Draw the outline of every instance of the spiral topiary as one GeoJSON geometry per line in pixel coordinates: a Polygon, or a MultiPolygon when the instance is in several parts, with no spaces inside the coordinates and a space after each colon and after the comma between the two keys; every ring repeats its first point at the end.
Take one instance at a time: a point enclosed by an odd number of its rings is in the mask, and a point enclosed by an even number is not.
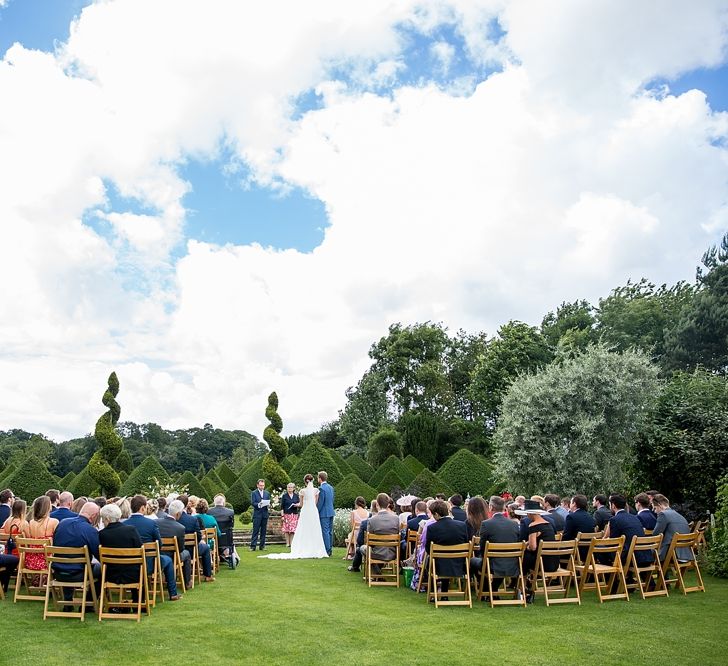
{"type": "Polygon", "coordinates": [[[268,405],[265,411],[266,418],[270,421],[270,425],[265,428],[263,435],[264,439],[268,445],[271,453],[277,462],[281,462],[288,454],[288,446],[286,440],[279,435],[283,427],[283,423],[281,418],[277,412],[278,404],[278,397],[276,392],[272,392],[268,398],[268,405]]]}
{"type": "Polygon", "coordinates": [[[109,409],[97,421],[94,434],[98,444],[99,448],[90,459],[87,467],[90,475],[99,485],[103,494],[109,497],[117,494],[121,485],[120,477],[111,465],[117,458],[122,451],[123,443],[120,436],[114,431],[120,415],[120,407],[115,399],[119,389],[119,383],[116,375],[113,371],[108,379],[108,387],[102,398],[102,403],[109,409]]]}

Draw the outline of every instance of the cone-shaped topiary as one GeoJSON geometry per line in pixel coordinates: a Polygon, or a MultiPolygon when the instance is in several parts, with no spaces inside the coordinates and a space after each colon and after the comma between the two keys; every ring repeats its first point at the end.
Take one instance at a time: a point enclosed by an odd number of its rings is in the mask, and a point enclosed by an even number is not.
{"type": "Polygon", "coordinates": [[[355,474],[349,474],[335,486],[335,508],[346,508],[350,509],[354,507],[354,502],[358,496],[363,496],[368,503],[376,496],[377,491],[363,481],[355,474]]]}
{"type": "Polygon", "coordinates": [[[355,472],[348,464],[338,451],[334,449],[327,449],[339,469],[339,470],[344,477],[350,474],[355,472]]]}
{"type": "Polygon", "coordinates": [[[389,456],[375,472],[368,481],[369,485],[378,489],[381,482],[390,471],[394,471],[397,475],[404,483],[405,488],[416,476],[400,459],[395,456],[389,456]]]}
{"type": "Polygon", "coordinates": [[[127,476],[132,472],[134,467],[133,462],[131,456],[127,450],[123,449],[117,458],[114,464],[115,468],[119,473],[123,471],[126,472],[127,476]]]}
{"type": "Polygon", "coordinates": [[[29,506],[35,498],[45,494],[48,489],[56,487],[56,480],[41,459],[31,454],[25,458],[15,471],[6,479],[5,485],[13,490],[14,494],[18,497],[25,499],[29,506]]]}
{"type": "Polygon", "coordinates": [[[221,479],[215,470],[216,469],[211,469],[205,476],[202,481],[208,479],[212,483],[214,487],[218,489],[216,492],[224,491],[228,486],[221,479]]]}
{"type": "Polygon", "coordinates": [[[237,479],[236,475],[223,460],[215,469],[217,475],[220,479],[226,488],[233,484],[237,479]]]}
{"type": "Polygon", "coordinates": [[[82,471],[78,473],[71,483],[68,485],[67,490],[73,494],[75,498],[82,497],[80,496],[93,497],[99,493],[98,483],[91,477],[87,466],[82,471]]]}
{"type": "Polygon", "coordinates": [[[246,510],[250,505],[250,498],[251,490],[243,482],[240,478],[225,491],[226,501],[230,503],[236,513],[239,513],[246,510]]]}
{"type": "Polygon", "coordinates": [[[304,476],[309,473],[315,477],[319,471],[326,471],[328,475],[328,483],[335,486],[344,478],[327,449],[322,446],[318,440],[314,439],[301,454],[298,461],[292,470],[290,476],[294,483],[298,484],[302,484],[304,476]]]}
{"type": "Polygon", "coordinates": [[[408,488],[408,492],[421,498],[429,497],[433,497],[438,493],[443,493],[447,496],[452,495],[452,489],[443,481],[431,471],[426,468],[424,468],[411,483],[408,488]]]}
{"type": "Polygon", "coordinates": [[[162,483],[169,483],[171,480],[167,473],[155,457],[149,455],[139,466],[134,469],[121,488],[120,494],[127,496],[147,492],[149,488],[154,487],[162,483]]]}
{"type": "Polygon", "coordinates": [[[467,449],[462,448],[455,453],[441,466],[436,475],[445,482],[453,491],[464,495],[476,495],[486,493],[494,483],[491,467],[486,460],[467,449]]]}
{"type": "Polygon", "coordinates": [[[202,480],[206,474],[206,470],[204,464],[200,462],[200,466],[198,469],[197,476],[198,480],[202,480]]]}
{"type": "Polygon", "coordinates": [[[359,478],[368,483],[368,481],[374,473],[374,469],[362,457],[355,453],[345,459],[350,468],[356,473],[359,478]]]}
{"type": "Polygon", "coordinates": [[[10,478],[11,475],[17,470],[17,466],[13,463],[9,463],[0,475],[0,487],[1,485],[3,490],[7,484],[5,484],[5,479],[10,478]]]}
{"type": "Polygon", "coordinates": [[[115,399],[119,389],[119,383],[116,375],[113,371],[108,379],[108,387],[102,398],[102,403],[109,409],[97,421],[94,435],[99,447],[89,461],[87,468],[92,477],[99,485],[103,494],[110,497],[117,494],[121,485],[121,480],[112,465],[122,451],[123,441],[115,430],[115,426],[120,416],[120,408],[115,399]]]}
{"type": "Polygon", "coordinates": [[[258,479],[263,478],[263,471],[262,467],[263,461],[263,457],[260,457],[249,463],[242,471],[239,477],[238,477],[246,488],[255,488],[258,479]]]}
{"type": "Polygon", "coordinates": [[[69,471],[61,480],[59,486],[60,491],[67,490],[71,482],[75,479],[76,475],[73,471],[69,471]]]}
{"type": "Polygon", "coordinates": [[[401,496],[407,486],[407,483],[401,479],[396,470],[390,469],[379,483],[377,487],[377,492],[383,492],[388,494],[401,496]]]}
{"type": "Polygon", "coordinates": [[[282,462],[281,460],[281,465],[286,471],[290,473],[296,462],[298,461],[299,457],[294,454],[289,454],[282,462]]]}
{"type": "Polygon", "coordinates": [[[268,405],[265,411],[265,416],[270,421],[270,425],[265,428],[263,435],[264,439],[268,445],[273,456],[276,462],[281,461],[288,455],[288,446],[284,438],[280,436],[283,427],[283,423],[281,418],[277,412],[278,406],[278,398],[276,392],[272,392],[268,398],[268,405]]]}
{"type": "Polygon", "coordinates": [[[276,461],[272,453],[269,453],[264,456],[262,466],[263,477],[270,488],[283,488],[289,483],[290,479],[288,475],[281,465],[276,461]]]}
{"type": "Polygon", "coordinates": [[[205,491],[199,496],[207,499],[211,499],[213,497],[221,491],[220,487],[216,484],[209,478],[207,476],[199,482],[205,491]]]}
{"type": "Polygon", "coordinates": [[[176,482],[179,488],[186,487],[186,493],[189,495],[193,495],[207,499],[213,499],[207,497],[206,489],[200,482],[193,473],[189,471],[185,471],[176,482]]]}
{"type": "Polygon", "coordinates": [[[404,465],[408,467],[414,476],[418,475],[425,467],[418,459],[411,454],[407,455],[403,461],[404,465]]]}
{"type": "Polygon", "coordinates": [[[122,470],[118,472],[121,483],[125,482],[129,475],[126,471],[122,470]]]}

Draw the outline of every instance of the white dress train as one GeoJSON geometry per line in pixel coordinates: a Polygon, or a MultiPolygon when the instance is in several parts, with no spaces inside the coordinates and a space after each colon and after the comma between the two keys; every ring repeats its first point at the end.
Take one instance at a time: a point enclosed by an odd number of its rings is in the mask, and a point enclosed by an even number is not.
{"type": "Polygon", "coordinates": [[[322,558],[328,557],[324,544],[318,510],[316,506],[316,500],[317,490],[310,481],[301,493],[303,500],[303,506],[300,513],[296,531],[293,538],[290,553],[276,553],[258,557],[272,559],[299,559],[322,558]]]}

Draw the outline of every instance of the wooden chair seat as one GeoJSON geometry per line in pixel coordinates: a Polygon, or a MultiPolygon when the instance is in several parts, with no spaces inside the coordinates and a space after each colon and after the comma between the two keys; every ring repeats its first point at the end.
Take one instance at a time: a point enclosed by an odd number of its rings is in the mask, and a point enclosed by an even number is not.
{"type": "Polygon", "coordinates": [[[191,574],[190,578],[191,582],[190,588],[194,590],[195,584],[195,578],[197,578],[197,583],[201,583],[201,568],[199,558],[199,547],[196,534],[194,532],[189,534],[185,534],[184,542],[186,550],[190,551],[191,567],[191,574]]]}
{"type": "Polygon", "coordinates": [[[146,609],[147,615],[150,611],[148,582],[144,547],[138,548],[110,548],[101,546],[98,551],[102,569],[99,612],[99,621],[106,619],[120,619],[141,621],[142,608],[146,609]],[[138,580],[133,583],[114,583],[108,580],[109,567],[114,565],[138,566],[139,572],[138,580]],[[135,590],[137,594],[137,601],[126,600],[126,593],[135,590]],[[110,612],[114,607],[123,611],[127,609],[132,610],[136,609],[136,613],[110,612]],[[114,593],[117,593],[117,599],[114,599],[114,593]]]}
{"type": "Polygon", "coordinates": [[[626,583],[627,589],[638,589],[643,600],[649,597],[669,596],[663,570],[659,558],[659,552],[662,541],[664,535],[660,534],[656,536],[633,537],[627,557],[627,567],[625,571],[625,579],[635,581],[626,583]],[[652,560],[651,564],[638,564],[637,554],[641,552],[652,552],[652,560]]]}
{"type": "Polygon", "coordinates": [[[575,553],[577,546],[577,540],[557,541],[550,542],[540,541],[536,559],[536,566],[533,576],[533,589],[536,594],[543,593],[547,606],[554,604],[581,603],[575,563],[575,553]],[[560,565],[555,571],[546,571],[543,557],[559,557],[560,565]],[[568,596],[573,582],[575,597],[568,596]],[[562,593],[562,597],[554,598],[550,596],[556,593],[562,593]],[[566,559],[566,566],[561,566],[561,564],[566,559]],[[550,584],[554,581],[558,581],[558,585],[550,584]]]}
{"type": "Polygon", "coordinates": [[[173,568],[175,573],[177,586],[182,592],[186,591],[183,566],[178,542],[175,537],[163,537],[161,540],[160,552],[169,555],[173,560],[173,568]]]}
{"type": "Polygon", "coordinates": [[[213,570],[213,574],[218,573],[219,571],[219,548],[217,530],[215,527],[205,529],[205,537],[208,544],[213,544],[210,546],[211,550],[211,558],[213,570]]]}
{"type": "Polygon", "coordinates": [[[400,574],[399,570],[400,560],[400,538],[399,533],[391,535],[382,535],[367,533],[365,537],[366,553],[366,572],[365,579],[369,587],[378,586],[389,586],[400,587],[400,574]],[[392,560],[377,559],[373,554],[373,548],[384,548],[394,548],[395,555],[392,560]],[[379,566],[379,572],[372,572],[374,566],[379,566]]]}
{"type": "Polygon", "coordinates": [[[666,584],[676,584],[685,596],[688,592],[705,591],[705,589],[697,558],[697,552],[700,536],[698,532],[693,532],[688,534],[674,534],[673,538],[663,563],[663,570],[666,576],[670,569],[674,570],[675,574],[674,578],[665,578],[666,584]],[[677,551],[686,547],[691,551],[693,560],[679,559],[677,551]],[[696,574],[697,585],[687,586],[685,576],[690,570],[696,574]]]}
{"type": "Polygon", "coordinates": [[[49,617],[77,618],[85,622],[86,606],[90,602],[96,612],[98,602],[95,589],[91,561],[87,546],[77,548],[71,547],[60,547],[47,545],[44,549],[47,567],[46,576],[46,588],[43,617],[44,621],[49,617]],[[53,564],[69,564],[82,566],[84,572],[83,579],[77,582],[63,581],[56,578],[56,574],[53,564]],[[65,589],[72,589],[73,597],[67,601],[62,594],[65,589]],[[80,605],[80,609],[77,613],[72,608],[76,605],[80,605]],[[49,608],[52,596],[55,610],[49,608]],[[74,598],[77,592],[81,593],[81,598],[74,598]],[[71,607],[70,613],[65,611],[65,607],[71,607]]]}
{"type": "Polygon", "coordinates": [[[579,577],[579,585],[578,590],[580,597],[587,588],[587,579],[591,576],[594,580],[594,585],[599,601],[622,599],[628,601],[629,599],[624,572],[620,556],[624,545],[624,535],[616,538],[610,538],[592,539],[589,548],[584,565],[575,567],[579,577]],[[613,559],[612,564],[604,564],[602,559],[613,559]],[[616,580],[618,584],[616,592],[611,591],[616,580]]]}
{"type": "Polygon", "coordinates": [[[16,584],[14,596],[14,603],[20,600],[44,602],[45,598],[46,582],[46,570],[31,569],[27,567],[27,555],[32,554],[44,553],[45,546],[52,544],[52,538],[42,538],[38,539],[18,537],[17,541],[19,556],[19,561],[16,576],[16,584]]]}
{"type": "Polygon", "coordinates": [[[148,580],[147,584],[150,592],[149,604],[151,608],[156,608],[157,598],[157,594],[159,594],[161,602],[164,602],[164,592],[159,543],[156,541],[142,544],[147,559],[153,558],[153,567],[151,573],[146,569],[148,580]]]}
{"type": "Polygon", "coordinates": [[[470,558],[472,554],[472,542],[446,546],[431,543],[429,557],[429,570],[427,598],[434,600],[435,608],[442,606],[453,606],[466,605],[472,608],[472,600],[470,582],[470,558]],[[454,577],[444,576],[437,573],[437,562],[448,559],[464,559],[465,574],[461,577],[454,577]],[[451,588],[446,592],[438,589],[438,583],[447,580],[451,583],[456,580],[458,585],[457,591],[451,588]]]}

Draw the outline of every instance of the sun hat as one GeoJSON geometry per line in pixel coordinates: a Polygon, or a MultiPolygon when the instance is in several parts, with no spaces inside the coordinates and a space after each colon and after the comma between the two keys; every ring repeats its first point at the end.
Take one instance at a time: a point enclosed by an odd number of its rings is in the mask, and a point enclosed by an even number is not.
{"type": "Polygon", "coordinates": [[[521,510],[516,510],[514,514],[524,516],[531,514],[544,515],[548,513],[548,512],[542,509],[540,503],[534,500],[525,500],[524,504],[524,508],[521,510]]]}
{"type": "Polygon", "coordinates": [[[411,505],[412,501],[418,499],[416,496],[409,494],[401,497],[396,501],[397,505],[402,507],[411,505]]]}

